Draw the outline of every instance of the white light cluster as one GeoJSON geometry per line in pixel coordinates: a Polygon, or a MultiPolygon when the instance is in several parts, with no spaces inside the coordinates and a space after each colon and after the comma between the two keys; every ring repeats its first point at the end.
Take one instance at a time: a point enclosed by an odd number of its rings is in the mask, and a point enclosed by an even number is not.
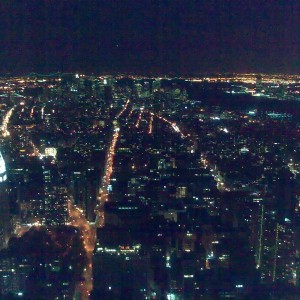
{"type": "Polygon", "coordinates": [[[46,148],[45,151],[45,156],[48,157],[50,156],[56,158],[57,153],[57,149],[53,147],[49,147],[51,148],[46,148]]]}
{"type": "Polygon", "coordinates": [[[6,169],[5,162],[1,153],[0,151],[0,180],[1,182],[6,180],[6,169]]]}

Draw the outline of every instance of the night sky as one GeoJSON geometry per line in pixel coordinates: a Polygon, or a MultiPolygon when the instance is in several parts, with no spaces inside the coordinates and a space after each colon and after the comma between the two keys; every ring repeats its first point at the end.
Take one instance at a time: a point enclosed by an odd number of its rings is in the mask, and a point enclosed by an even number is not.
{"type": "Polygon", "coordinates": [[[153,1],[141,0],[137,1],[93,0],[0,0],[0,72],[22,73],[31,72],[43,73],[61,71],[66,72],[77,71],[101,73],[108,72],[162,73],[185,74],[197,74],[201,72],[283,72],[300,73],[300,1],[288,0],[283,1],[267,0],[194,0],[153,1]]]}

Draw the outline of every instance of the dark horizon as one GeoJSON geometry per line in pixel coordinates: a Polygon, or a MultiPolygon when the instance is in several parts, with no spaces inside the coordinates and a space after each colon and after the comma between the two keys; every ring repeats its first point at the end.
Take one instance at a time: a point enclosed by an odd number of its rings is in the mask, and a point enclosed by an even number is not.
{"type": "Polygon", "coordinates": [[[300,6],[298,1],[269,1],[265,2],[244,0],[224,1],[101,1],[28,1],[3,1],[0,5],[0,15],[1,19],[0,32],[1,37],[0,44],[0,72],[16,74],[35,72],[39,73],[60,72],[71,72],[100,73],[111,72],[167,74],[181,75],[211,72],[216,73],[245,73],[249,72],[260,73],[300,73],[300,38],[298,34],[300,6]]]}

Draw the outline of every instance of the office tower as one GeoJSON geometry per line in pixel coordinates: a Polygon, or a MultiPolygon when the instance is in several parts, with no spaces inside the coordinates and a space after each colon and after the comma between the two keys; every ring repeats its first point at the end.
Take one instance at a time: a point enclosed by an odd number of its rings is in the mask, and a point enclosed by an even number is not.
{"type": "Polygon", "coordinates": [[[97,190],[97,184],[92,181],[91,174],[92,170],[88,169],[88,170],[79,171],[75,171],[71,173],[70,187],[70,191],[73,197],[75,205],[83,210],[84,214],[88,220],[92,220],[95,218],[94,213],[94,209],[96,204],[97,190]]]}
{"type": "Polygon", "coordinates": [[[92,84],[93,93],[94,97],[103,97],[104,95],[105,86],[103,82],[103,81],[98,80],[94,80],[93,85],[92,84]]]}
{"type": "Polygon", "coordinates": [[[7,191],[7,175],[5,162],[1,153],[0,151],[0,249],[6,247],[9,238],[10,226],[9,227],[10,222],[10,218],[9,205],[7,191]]]}
{"type": "Polygon", "coordinates": [[[74,203],[83,209],[83,208],[85,201],[85,194],[84,173],[80,171],[73,171],[71,175],[71,192],[73,196],[74,200],[74,203]]]}
{"type": "Polygon", "coordinates": [[[98,232],[98,239],[93,258],[93,269],[94,291],[91,299],[146,299],[149,295],[150,273],[150,260],[149,255],[142,250],[141,245],[132,241],[127,230],[125,230],[118,228],[110,228],[108,229],[100,229],[98,232]]]}
{"type": "Polygon", "coordinates": [[[263,207],[261,213],[259,239],[260,243],[258,264],[261,275],[262,282],[270,283],[279,280],[284,280],[288,282],[293,282],[293,275],[295,271],[295,255],[294,238],[295,234],[293,230],[291,222],[287,219],[283,222],[278,220],[275,215],[274,211],[269,210],[263,207]]]}
{"type": "Polygon", "coordinates": [[[19,297],[22,297],[25,291],[26,287],[26,282],[29,275],[32,270],[32,267],[26,258],[19,258],[13,257],[8,254],[6,250],[5,250],[0,253],[0,299],[6,299],[1,297],[7,296],[8,294],[19,297]]]}
{"type": "Polygon", "coordinates": [[[66,224],[68,217],[68,210],[67,208],[68,200],[66,187],[62,184],[60,176],[57,169],[56,165],[51,163],[49,160],[45,159],[43,167],[44,191],[44,218],[43,222],[45,225],[49,225],[53,226],[66,224]]]}

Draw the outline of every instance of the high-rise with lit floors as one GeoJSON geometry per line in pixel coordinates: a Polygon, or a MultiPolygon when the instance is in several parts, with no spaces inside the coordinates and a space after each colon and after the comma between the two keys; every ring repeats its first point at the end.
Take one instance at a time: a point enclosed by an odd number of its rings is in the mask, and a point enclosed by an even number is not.
{"type": "Polygon", "coordinates": [[[9,205],[7,193],[7,184],[6,186],[7,176],[5,162],[2,155],[0,150],[0,249],[5,248],[7,244],[9,237],[9,228],[10,228],[9,224],[10,220],[9,205]]]}
{"type": "Polygon", "coordinates": [[[44,219],[42,223],[48,226],[52,226],[65,225],[68,219],[67,202],[67,192],[66,187],[62,184],[60,176],[57,169],[57,165],[50,160],[45,159],[43,167],[44,191],[44,203],[43,207],[44,219]]]}

